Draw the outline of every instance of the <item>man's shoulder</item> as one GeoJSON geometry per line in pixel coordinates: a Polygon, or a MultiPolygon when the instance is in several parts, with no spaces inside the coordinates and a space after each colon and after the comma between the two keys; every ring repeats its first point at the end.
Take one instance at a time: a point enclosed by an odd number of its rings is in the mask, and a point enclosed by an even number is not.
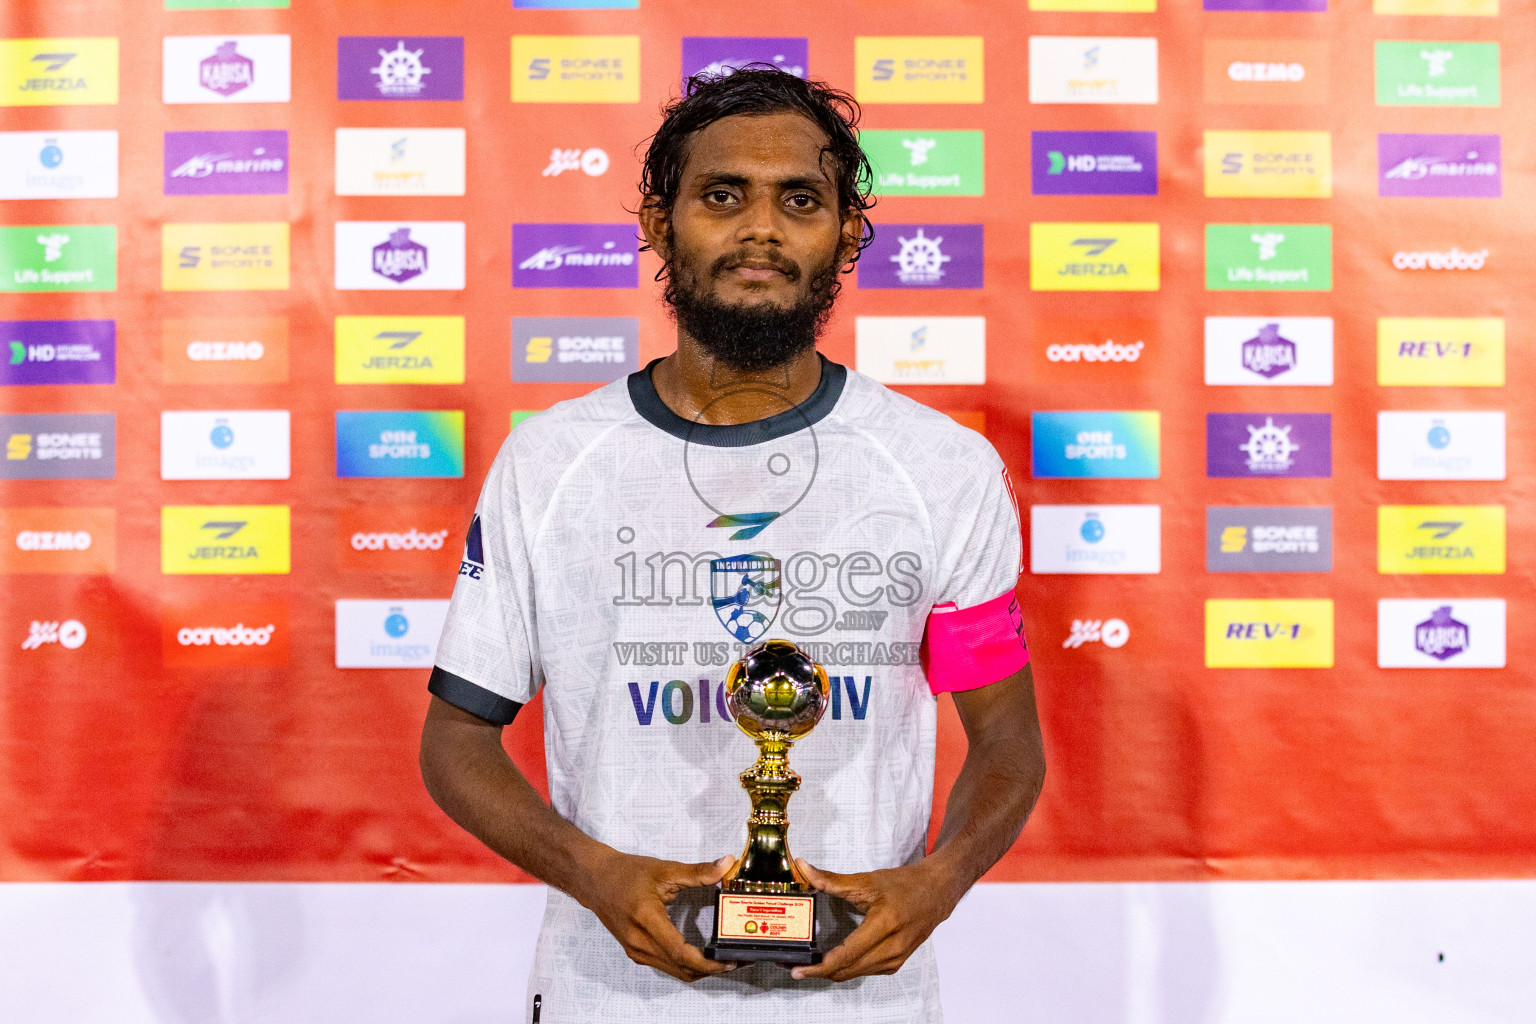
{"type": "Polygon", "coordinates": [[[869,435],[894,458],[908,468],[925,474],[932,469],[942,469],[945,476],[966,469],[984,470],[989,474],[1001,467],[1001,460],[991,443],[981,434],[945,414],[891,389],[870,377],[850,369],[845,386],[847,401],[838,411],[846,424],[869,435]]]}
{"type": "Polygon", "coordinates": [[[515,465],[520,477],[545,475],[552,471],[556,477],[606,432],[629,419],[638,419],[628,395],[627,378],[621,378],[580,397],[559,402],[522,420],[510,433],[497,455],[497,461],[515,465]]]}

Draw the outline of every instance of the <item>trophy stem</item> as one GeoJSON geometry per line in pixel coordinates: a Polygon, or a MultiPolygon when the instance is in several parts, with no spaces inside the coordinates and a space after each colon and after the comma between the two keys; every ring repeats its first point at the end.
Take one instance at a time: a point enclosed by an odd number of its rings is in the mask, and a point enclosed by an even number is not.
{"type": "Polygon", "coordinates": [[[756,762],[739,777],[751,800],[752,810],[748,820],[748,839],[740,861],[723,882],[725,891],[755,893],[806,893],[813,889],[795,866],[787,844],[787,802],[800,785],[802,779],[787,766],[787,753],[792,742],[785,732],[768,731],[755,741],[760,753],[756,762]]]}

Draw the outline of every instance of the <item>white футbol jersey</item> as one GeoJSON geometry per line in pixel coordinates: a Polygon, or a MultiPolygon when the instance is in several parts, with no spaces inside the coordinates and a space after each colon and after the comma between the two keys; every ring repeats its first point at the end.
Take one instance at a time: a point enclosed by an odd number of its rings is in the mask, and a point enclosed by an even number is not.
{"type": "MultiPolygon", "coordinates": [[[[1002,461],[982,436],[854,371],[823,359],[820,385],[807,402],[767,419],[730,427],[681,420],[661,402],[646,369],[526,420],[508,437],[487,476],[437,656],[432,688],[440,697],[494,722],[509,722],[518,707],[542,691],[548,778],[553,808],[585,833],[623,852],[697,863],[742,852],[750,803],[736,776],[754,761],[756,749],[728,718],[721,687],[729,665],[762,638],[787,637],[826,667],[833,693],[823,720],[788,756],[804,783],[789,805],[791,852],[826,870],[854,872],[899,866],[924,856],[932,796],[936,708],[918,655],[926,621],[936,603],[967,608],[1013,590],[1022,564],[1018,517],[1002,461]]],[[[552,888],[537,948],[525,1013],[539,1005],[541,1024],[715,1024],[908,1024],[940,1020],[936,967],[927,943],[895,974],[838,984],[795,980],[777,964],[756,964],[690,985],[631,962],[594,914],[552,888]]],[[[714,890],[686,891],[672,913],[687,940],[701,947],[710,935],[714,890]]],[[[846,903],[826,899],[817,914],[820,942],[830,949],[857,923],[846,903]]]]}

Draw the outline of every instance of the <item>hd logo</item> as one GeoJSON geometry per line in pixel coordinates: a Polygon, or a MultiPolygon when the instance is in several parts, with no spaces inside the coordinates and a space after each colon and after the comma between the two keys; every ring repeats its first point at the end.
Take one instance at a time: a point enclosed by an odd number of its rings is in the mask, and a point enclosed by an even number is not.
{"type": "Polygon", "coordinates": [[[164,506],[161,519],[162,574],[287,574],[290,570],[290,510],[288,506],[164,506]]]}
{"type": "Polygon", "coordinates": [[[1505,382],[1505,324],[1501,318],[1379,318],[1378,323],[1378,384],[1386,386],[1471,386],[1502,387],[1505,382]]]}
{"type": "Polygon", "coordinates": [[[982,103],[984,97],[983,40],[980,36],[890,37],[861,37],[855,39],[856,89],[858,101],[865,103],[982,103]]]}
{"type": "Polygon", "coordinates": [[[1205,131],[1204,136],[1204,182],[1206,197],[1299,198],[1327,198],[1332,196],[1331,136],[1325,131],[1205,131]]]}
{"type": "Polygon", "coordinates": [[[1074,291],[1157,291],[1160,286],[1160,226],[1155,223],[1061,223],[1035,222],[1030,225],[1031,263],[1031,289],[1041,291],[1069,290],[1074,291]]]}
{"type": "Polygon", "coordinates": [[[288,290],[289,286],[289,225],[285,222],[275,223],[208,223],[166,224],[162,226],[162,288],[166,291],[288,290]]]}
{"type": "Polygon", "coordinates": [[[87,105],[118,103],[119,46],[117,38],[23,38],[0,40],[0,106],[87,105]]]}
{"type": "Polygon", "coordinates": [[[465,380],[465,322],[462,316],[338,316],[335,320],[335,381],[342,384],[462,384],[465,380]]]}
{"type": "Polygon", "coordinates": [[[1334,605],[1332,600],[1261,599],[1257,600],[1207,600],[1205,604],[1205,668],[1332,668],[1334,661],[1334,605]]]}
{"type": "Polygon", "coordinates": [[[1506,561],[1506,519],[1504,506],[1382,506],[1378,508],[1378,572],[1384,574],[1504,574],[1506,561]]]}
{"type": "Polygon", "coordinates": [[[511,97],[513,102],[556,103],[635,103],[639,101],[640,61],[640,36],[513,36],[511,44],[511,97]]]}

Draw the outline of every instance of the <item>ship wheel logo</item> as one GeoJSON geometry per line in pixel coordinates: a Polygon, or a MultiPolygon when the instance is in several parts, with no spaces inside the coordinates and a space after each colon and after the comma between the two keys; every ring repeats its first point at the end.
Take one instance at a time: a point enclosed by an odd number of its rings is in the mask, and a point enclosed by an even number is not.
{"type": "Polygon", "coordinates": [[[1263,427],[1247,426],[1250,435],[1249,442],[1238,447],[1249,456],[1247,464],[1250,471],[1271,473],[1284,472],[1290,469],[1292,462],[1291,456],[1301,448],[1289,438],[1291,426],[1277,427],[1271,417],[1267,417],[1263,427]]]}
{"type": "Polygon", "coordinates": [[[943,236],[931,238],[925,236],[920,226],[913,238],[897,236],[897,240],[901,247],[899,252],[890,257],[891,262],[897,263],[897,278],[905,284],[936,284],[944,275],[943,264],[950,261],[951,257],[942,253],[943,236]]]}
{"type": "Polygon", "coordinates": [[[425,74],[431,73],[431,69],[424,67],[420,58],[425,49],[406,50],[401,39],[393,51],[379,50],[380,64],[368,70],[379,77],[378,87],[382,93],[391,95],[414,94],[423,90],[422,79],[425,74]]]}

